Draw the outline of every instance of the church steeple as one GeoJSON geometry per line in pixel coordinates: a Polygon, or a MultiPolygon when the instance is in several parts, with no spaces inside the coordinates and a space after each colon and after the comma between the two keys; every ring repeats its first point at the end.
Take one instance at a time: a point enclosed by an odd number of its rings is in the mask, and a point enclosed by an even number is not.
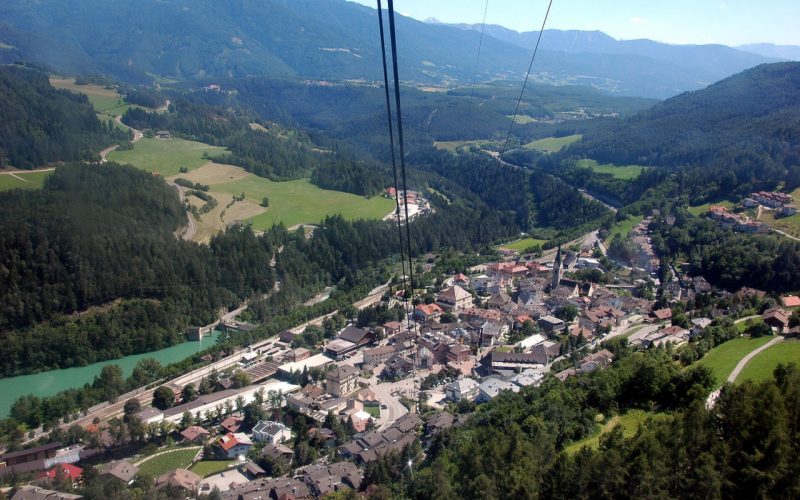
{"type": "Polygon", "coordinates": [[[553,266],[553,270],[551,287],[551,291],[558,287],[562,274],[562,264],[561,247],[559,244],[556,256],[553,266]]]}

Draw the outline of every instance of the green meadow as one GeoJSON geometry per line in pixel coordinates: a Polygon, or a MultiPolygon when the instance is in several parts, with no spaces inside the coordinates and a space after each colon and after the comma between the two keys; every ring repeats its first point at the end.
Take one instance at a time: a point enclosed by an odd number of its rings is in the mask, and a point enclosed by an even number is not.
{"type": "Polygon", "coordinates": [[[746,380],[751,380],[755,382],[772,379],[774,369],[780,364],[785,364],[794,363],[800,366],[800,341],[796,340],[785,340],[766,349],[752,358],[742,370],[737,378],[737,383],[746,380]]]}
{"type": "Polygon", "coordinates": [[[590,159],[582,159],[577,161],[577,166],[585,168],[591,168],[594,172],[604,174],[609,174],[619,179],[626,180],[636,179],[647,167],[636,165],[619,166],[611,164],[599,164],[596,160],[590,159]]]}
{"type": "Polygon", "coordinates": [[[697,363],[710,369],[714,373],[717,388],[723,385],[730,374],[742,358],[752,351],[768,342],[773,337],[761,337],[757,338],[745,337],[740,337],[723,343],[713,348],[701,359],[697,363]]]}
{"type": "Polygon", "coordinates": [[[538,150],[550,153],[557,152],[559,151],[568,145],[578,141],[583,137],[582,134],[578,134],[561,137],[550,137],[537,140],[528,143],[524,145],[524,148],[538,150]]]}
{"type": "Polygon", "coordinates": [[[122,151],[116,150],[107,155],[108,160],[124,164],[131,164],[143,170],[157,173],[165,177],[176,175],[180,173],[180,167],[184,166],[191,170],[195,169],[209,162],[209,160],[203,157],[204,153],[213,156],[222,154],[226,148],[211,146],[207,144],[175,138],[166,140],[151,138],[144,138],[136,142],[132,150],[122,151]]]}
{"type": "Polygon", "coordinates": [[[25,189],[33,189],[40,188],[43,186],[45,178],[52,173],[48,171],[42,171],[38,172],[28,172],[22,173],[16,172],[12,175],[8,173],[0,173],[0,191],[18,188],[25,189]]]}

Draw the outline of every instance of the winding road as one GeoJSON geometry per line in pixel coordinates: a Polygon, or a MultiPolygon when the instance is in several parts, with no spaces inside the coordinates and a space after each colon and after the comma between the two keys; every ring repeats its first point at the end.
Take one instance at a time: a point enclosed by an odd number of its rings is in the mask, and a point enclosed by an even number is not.
{"type": "MultiPolygon", "coordinates": [[[[734,383],[740,373],[753,358],[763,351],[774,345],[783,341],[785,337],[781,336],[777,336],[765,344],[755,349],[746,355],[738,362],[736,366],[726,379],[726,383],[734,383]]],[[[709,394],[706,403],[706,407],[711,408],[715,405],[716,401],[719,396],[721,389],[718,389],[709,394]]]]}

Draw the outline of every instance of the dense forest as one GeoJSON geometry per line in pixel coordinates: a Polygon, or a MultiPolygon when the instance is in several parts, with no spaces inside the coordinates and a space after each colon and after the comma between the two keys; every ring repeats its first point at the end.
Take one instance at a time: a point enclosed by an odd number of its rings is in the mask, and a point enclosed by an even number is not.
{"type": "Polygon", "coordinates": [[[551,377],[538,387],[523,388],[518,394],[506,392],[481,407],[461,425],[436,435],[413,476],[408,473],[404,454],[392,454],[368,466],[364,483],[377,498],[405,496],[418,499],[482,498],[793,498],[800,490],[798,463],[800,420],[800,372],[794,367],[776,369],[774,381],[726,386],[713,408],[705,409],[704,398],[713,383],[706,368],[679,370],[662,349],[636,353],[619,348],[613,367],[568,379],[563,383],[551,377]],[[600,437],[599,446],[565,450],[565,446],[590,434],[597,428],[597,420],[635,409],[649,411],[649,416],[630,436],[619,426],[600,437]]]}
{"type": "Polygon", "coordinates": [[[781,236],[759,235],[748,235],[721,228],[713,221],[704,217],[694,217],[679,206],[675,206],[671,212],[675,217],[675,223],[670,225],[660,218],[653,225],[654,233],[652,240],[654,250],[668,262],[690,262],[692,275],[701,275],[713,284],[731,290],[746,286],[769,291],[784,292],[795,290],[800,282],[800,243],[781,236]]]}
{"type": "Polygon", "coordinates": [[[43,190],[9,191],[0,196],[0,274],[5,285],[0,291],[0,330],[4,341],[0,343],[0,373],[4,375],[84,364],[111,357],[156,349],[177,341],[188,324],[205,324],[213,321],[219,309],[235,305],[256,292],[265,292],[273,287],[273,274],[268,264],[274,252],[268,240],[256,238],[249,229],[231,229],[213,239],[208,247],[175,239],[174,231],[187,217],[173,188],[148,173],[117,165],[90,165],[68,164],[58,168],[47,180],[43,190]],[[64,348],[64,331],[79,331],[80,335],[70,336],[71,346],[64,348]],[[81,313],[77,319],[63,316],[81,313]]]}
{"type": "Polygon", "coordinates": [[[98,151],[109,145],[130,139],[128,133],[115,128],[111,122],[100,122],[86,96],[54,88],[50,85],[46,74],[34,69],[13,65],[0,67],[0,123],[0,167],[33,168],[57,161],[89,160],[96,157],[98,151]]]}
{"type": "Polygon", "coordinates": [[[593,158],[603,163],[649,165],[663,167],[692,167],[683,172],[685,184],[717,196],[743,195],[753,190],[773,188],[782,180],[790,190],[800,185],[800,70],[800,63],[778,63],[759,66],[728,78],[699,91],[682,94],[607,127],[596,127],[587,131],[582,141],[569,147],[564,155],[593,158]]]}

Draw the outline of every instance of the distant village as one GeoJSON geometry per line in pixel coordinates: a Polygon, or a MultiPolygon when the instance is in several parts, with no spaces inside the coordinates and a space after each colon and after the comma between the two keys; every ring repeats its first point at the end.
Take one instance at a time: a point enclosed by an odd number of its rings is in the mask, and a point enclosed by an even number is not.
{"type": "Polygon", "coordinates": [[[792,197],[785,193],[760,191],[752,194],[741,202],[741,210],[756,210],[754,219],[744,213],[732,211],[723,206],[710,206],[708,216],[722,227],[745,233],[767,233],[771,226],[758,220],[763,210],[774,211],[777,217],[788,217],[797,213],[797,208],[792,197]]]}
{"type": "MultiPolygon", "coordinates": [[[[618,337],[637,348],[675,348],[701,335],[716,319],[737,314],[751,298],[763,301],[767,293],[749,288],[732,293],[714,289],[702,276],[691,277],[672,267],[668,283],[655,280],[659,264],[649,240],[648,217],[633,229],[632,238],[641,249],[634,265],[605,284],[579,278],[588,272],[605,274],[599,243],[566,249],[561,247],[546,256],[520,255],[514,251],[501,251],[502,259],[471,267],[468,272],[441,276],[440,285],[413,305],[402,298],[402,290],[387,290],[382,302],[387,310],[409,307],[394,320],[370,326],[342,325],[330,339],[313,346],[300,346],[310,327],[289,330],[220,359],[209,358],[200,383],[213,389],[187,398],[187,386],[175,381],[167,384],[167,407],[148,406],[134,397],[126,402],[126,418],[142,425],[147,436],[169,436],[169,446],[196,451],[189,467],[168,470],[154,478],[156,487],[182,491],[186,498],[216,492],[224,499],[311,498],[361,486],[366,466],[389,453],[420,446],[420,454],[440,430],[460,423],[473,408],[502,394],[541,384],[546,377],[565,379],[609,366],[615,357],[603,344],[618,337]],[[726,299],[731,306],[676,321],[673,306],[703,295],[726,299]],[[210,475],[194,472],[193,466],[222,463],[222,469],[210,475]],[[661,298],[655,300],[650,286],[662,288],[661,298]]],[[[130,446],[134,433],[113,420],[93,422],[84,429],[91,440],[66,446],[59,442],[7,453],[0,458],[0,474],[31,474],[33,479],[12,498],[81,498],[51,490],[66,480],[80,485],[84,463],[94,464],[101,476],[124,485],[133,484],[148,458],[111,452],[130,446]]],[[[789,328],[789,308],[800,306],[800,297],[788,296],[762,314],[764,325],[785,336],[800,336],[800,327],[789,328]]],[[[212,325],[227,331],[250,331],[256,326],[231,320],[212,325]]],[[[422,198],[409,194],[409,204],[424,206],[422,198]]],[[[193,338],[201,338],[208,330],[193,329],[193,338]]]]}

